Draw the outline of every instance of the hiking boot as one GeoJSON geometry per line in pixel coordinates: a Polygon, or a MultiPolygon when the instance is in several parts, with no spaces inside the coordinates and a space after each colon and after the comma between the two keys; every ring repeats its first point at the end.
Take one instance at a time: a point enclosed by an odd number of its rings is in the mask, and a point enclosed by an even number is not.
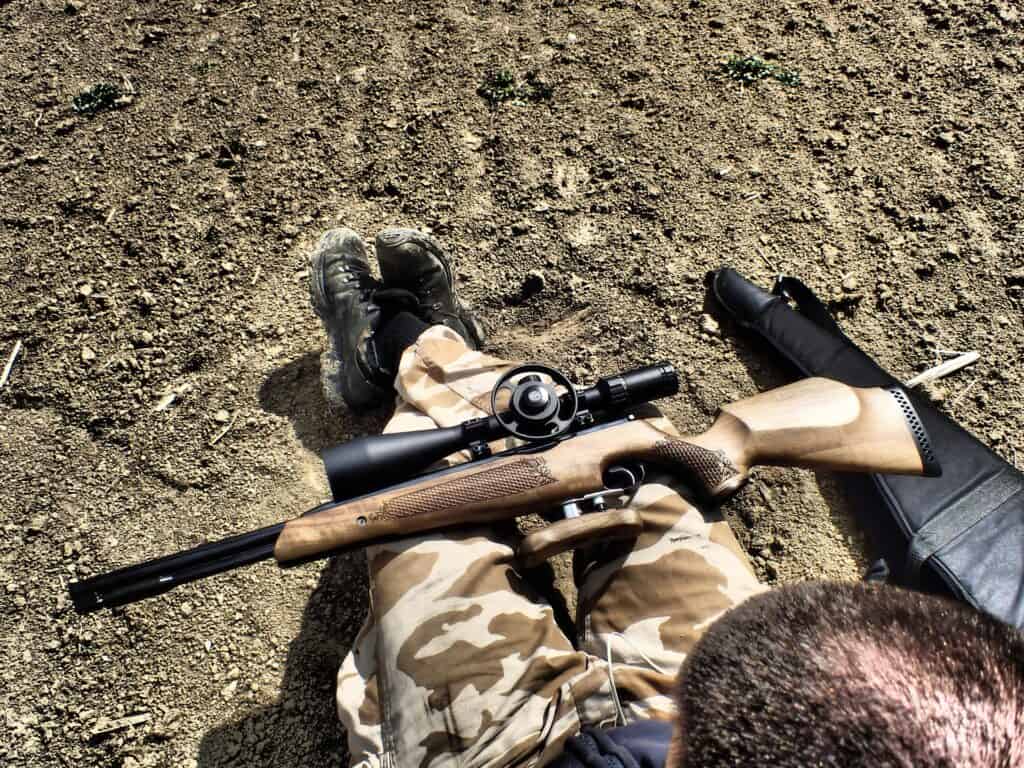
{"type": "Polygon", "coordinates": [[[476,316],[462,305],[457,298],[450,264],[446,253],[438,241],[428,235],[413,229],[387,228],[376,236],[376,250],[384,286],[389,289],[402,289],[414,295],[418,305],[414,313],[428,325],[444,324],[460,335],[472,349],[480,349],[485,336],[483,328],[476,316]]]}
{"type": "Polygon", "coordinates": [[[337,228],[324,233],[310,257],[310,294],[312,305],[323,323],[331,343],[322,371],[325,390],[329,400],[337,404],[337,394],[352,411],[371,409],[382,404],[391,391],[391,381],[380,369],[372,339],[381,322],[381,309],[373,300],[373,292],[381,286],[371,275],[365,245],[356,233],[346,228],[337,228]]]}

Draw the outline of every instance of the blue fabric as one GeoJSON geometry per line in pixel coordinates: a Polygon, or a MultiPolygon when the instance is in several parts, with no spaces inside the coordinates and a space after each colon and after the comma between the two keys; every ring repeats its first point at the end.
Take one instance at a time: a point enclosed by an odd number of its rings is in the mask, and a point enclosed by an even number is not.
{"type": "Polygon", "coordinates": [[[587,728],[567,742],[564,754],[552,764],[552,768],[664,768],[673,726],[669,721],[644,720],[627,726],[604,730],[587,728]]]}

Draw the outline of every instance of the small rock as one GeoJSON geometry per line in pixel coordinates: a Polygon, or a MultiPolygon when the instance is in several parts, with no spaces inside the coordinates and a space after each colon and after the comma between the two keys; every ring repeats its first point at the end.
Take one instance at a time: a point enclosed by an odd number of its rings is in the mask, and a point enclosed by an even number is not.
{"type": "Polygon", "coordinates": [[[223,274],[232,274],[235,270],[235,266],[233,262],[226,260],[221,263],[220,267],[223,274]]]}
{"type": "Polygon", "coordinates": [[[566,35],[565,41],[568,46],[574,45],[578,40],[578,36],[574,33],[571,32],[566,35]]]}
{"type": "Polygon", "coordinates": [[[534,228],[531,222],[523,220],[515,223],[511,225],[511,231],[514,236],[521,236],[527,234],[534,228]]]}
{"type": "Polygon", "coordinates": [[[465,128],[461,134],[462,141],[470,150],[475,151],[479,150],[483,145],[484,141],[482,137],[465,128]]]}
{"type": "Polygon", "coordinates": [[[238,686],[238,680],[234,680],[225,685],[221,692],[221,697],[226,701],[230,700],[234,696],[238,686]]]}
{"type": "Polygon", "coordinates": [[[1024,268],[1018,268],[1007,274],[1006,279],[1007,284],[1011,286],[1020,286],[1024,285],[1024,268]]]}
{"type": "Polygon", "coordinates": [[[87,283],[80,286],[78,290],[78,294],[83,297],[87,298],[93,294],[93,286],[87,283]]]}
{"type": "Polygon", "coordinates": [[[152,344],[154,340],[154,335],[150,332],[145,330],[140,333],[139,338],[140,343],[144,346],[148,346],[152,344]]]}
{"type": "Polygon", "coordinates": [[[947,149],[953,145],[956,141],[956,137],[954,133],[946,131],[947,132],[940,132],[936,138],[936,145],[943,149],[947,149]]]}
{"type": "Polygon", "coordinates": [[[705,313],[701,315],[700,324],[700,328],[701,332],[707,335],[715,337],[721,337],[721,331],[719,323],[710,315],[705,313]]]}
{"type": "Polygon", "coordinates": [[[533,270],[528,273],[521,286],[518,296],[514,299],[514,303],[523,303],[539,293],[546,287],[546,280],[544,274],[539,270],[533,270]]]}
{"type": "Polygon", "coordinates": [[[778,567],[776,562],[771,560],[765,561],[765,569],[767,576],[771,579],[777,579],[779,575],[778,567]]]}
{"type": "Polygon", "coordinates": [[[961,253],[959,246],[954,243],[947,243],[941,252],[941,255],[947,258],[953,259],[957,259],[960,257],[961,253]]]}
{"type": "Polygon", "coordinates": [[[932,259],[918,263],[914,268],[915,273],[922,277],[930,277],[935,274],[937,265],[932,259]]]}
{"type": "Polygon", "coordinates": [[[726,27],[727,21],[724,16],[717,16],[710,19],[708,23],[710,28],[717,29],[722,29],[726,27]]]}
{"type": "Polygon", "coordinates": [[[849,293],[855,292],[859,286],[857,279],[852,275],[847,275],[843,280],[841,286],[843,291],[849,293]]]}
{"type": "Polygon", "coordinates": [[[1009,5],[998,5],[996,8],[996,13],[1000,20],[1008,24],[1016,24],[1020,19],[1020,15],[1018,11],[1009,5]]]}
{"type": "Polygon", "coordinates": [[[227,423],[230,419],[230,413],[224,409],[220,409],[215,413],[214,418],[215,421],[222,424],[227,423]]]}
{"type": "Polygon", "coordinates": [[[994,56],[993,63],[995,67],[1012,71],[1016,69],[1016,61],[1012,58],[1005,54],[999,53],[994,56]]]}
{"type": "Polygon", "coordinates": [[[57,135],[65,135],[73,131],[76,125],[76,121],[71,118],[67,118],[56,123],[54,130],[57,135]]]}
{"type": "Polygon", "coordinates": [[[92,363],[96,358],[96,354],[93,350],[88,347],[83,347],[81,351],[81,360],[86,363],[92,363]]]}
{"type": "Polygon", "coordinates": [[[188,616],[192,615],[194,609],[190,603],[186,602],[181,605],[179,609],[183,616],[188,616]]]}

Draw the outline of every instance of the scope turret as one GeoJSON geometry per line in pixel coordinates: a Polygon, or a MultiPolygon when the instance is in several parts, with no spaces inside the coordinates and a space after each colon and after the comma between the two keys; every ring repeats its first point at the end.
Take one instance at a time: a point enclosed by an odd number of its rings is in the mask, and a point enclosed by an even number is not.
{"type": "MultiPolygon", "coordinates": [[[[536,407],[541,417],[547,412],[526,399],[536,390],[537,377],[524,377],[518,386],[512,385],[511,410],[507,413],[475,419],[453,427],[360,437],[328,449],[322,455],[334,502],[342,501],[408,480],[448,456],[476,444],[483,444],[515,434],[530,442],[551,438],[552,434],[540,433],[536,435],[520,432],[509,427],[530,418],[530,408],[536,407]]],[[[678,391],[678,379],[674,367],[664,362],[598,380],[594,386],[576,393],[579,408],[595,413],[615,413],[650,400],[673,395],[678,391]]],[[[513,371],[537,370],[556,375],[567,387],[571,386],[562,374],[542,366],[530,365],[513,371]]],[[[576,410],[574,397],[573,407],[562,430],[555,437],[569,429],[576,410]]],[[[545,409],[555,408],[552,402],[543,404],[545,409]]],[[[574,395],[562,394],[563,402],[574,395]]]]}

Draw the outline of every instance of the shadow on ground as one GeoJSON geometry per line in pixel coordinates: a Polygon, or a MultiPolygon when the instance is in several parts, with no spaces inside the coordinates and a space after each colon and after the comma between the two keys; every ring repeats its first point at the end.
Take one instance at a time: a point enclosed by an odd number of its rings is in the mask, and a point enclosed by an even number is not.
{"type": "MultiPolygon", "coordinates": [[[[358,551],[330,558],[321,572],[318,583],[305,608],[299,633],[289,646],[278,699],[273,705],[257,708],[236,721],[219,726],[206,734],[200,745],[197,761],[201,768],[250,765],[272,765],[276,768],[306,768],[347,765],[346,735],[337,718],[335,703],[335,679],[339,666],[352,645],[368,610],[368,587],[364,552],[358,551]]],[[[378,433],[386,422],[387,408],[360,417],[332,405],[325,396],[321,379],[320,354],[310,353],[285,364],[270,374],[260,389],[260,404],[265,410],[289,418],[303,447],[319,455],[325,448],[358,435],[378,433]]]]}
{"type": "Polygon", "coordinates": [[[332,558],[322,572],[318,584],[305,609],[299,634],[289,646],[278,700],[272,705],[253,710],[237,721],[219,726],[206,734],[200,744],[197,761],[200,768],[231,766],[274,766],[278,768],[310,768],[347,765],[348,755],[344,730],[338,720],[334,701],[335,679],[338,668],[354,641],[368,608],[365,559],[361,551],[332,558]]]}
{"type": "Polygon", "coordinates": [[[299,440],[306,449],[318,455],[326,448],[357,436],[381,432],[390,414],[391,407],[387,406],[357,416],[345,408],[332,404],[325,395],[321,372],[321,355],[313,351],[285,364],[270,374],[260,389],[259,398],[262,409],[289,418],[299,440]]]}

